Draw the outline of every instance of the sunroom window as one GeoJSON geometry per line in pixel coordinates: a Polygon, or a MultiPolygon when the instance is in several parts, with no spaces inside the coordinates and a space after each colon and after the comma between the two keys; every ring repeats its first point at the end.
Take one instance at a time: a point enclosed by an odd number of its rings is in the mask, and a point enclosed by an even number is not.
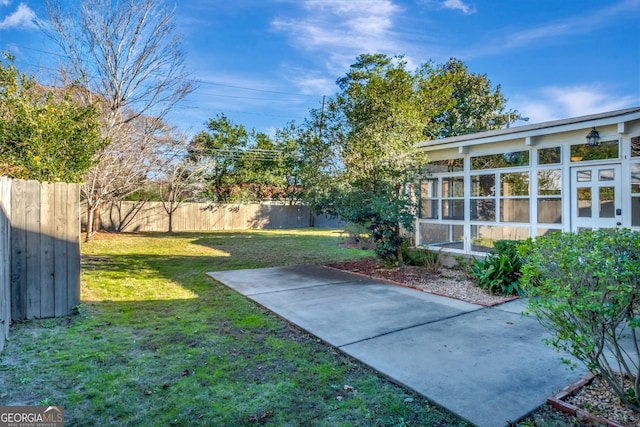
{"type": "Polygon", "coordinates": [[[631,198],[632,202],[631,215],[631,225],[635,227],[640,227],[640,163],[632,163],[631,166],[631,198]]]}
{"type": "Polygon", "coordinates": [[[579,162],[595,160],[614,159],[619,159],[619,145],[617,140],[612,141],[604,141],[596,146],[591,146],[587,144],[581,144],[571,145],[571,151],[570,158],[571,162],[579,162]]]}
{"type": "Polygon", "coordinates": [[[496,174],[471,175],[471,214],[470,216],[472,221],[481,221],[496,222],[496,202],[495,198],[496,192],[496,174]]]}
{"type": "Polygon", "coordinates": [[[464,209],[465,205],[464,194],[464,176],[458,176],[454,177],[442,177],[442,219],[464,220],[464,209]]]}
{"type": "Polygon", "coordinates": [[[530,213],[529,190],[529,172],[510,172],[500,174],[500,222],[529,222],[530,213]]]}
{"type": "Polygon", "coordinates": [[[561,196],[562,182],[561,180],[562,174],[560,169],[549,169],[538,171],[537,178],[538,178],[537,205],[537,219],[538,223],[558,224],[562,224],[562,201],[561,196]]]}

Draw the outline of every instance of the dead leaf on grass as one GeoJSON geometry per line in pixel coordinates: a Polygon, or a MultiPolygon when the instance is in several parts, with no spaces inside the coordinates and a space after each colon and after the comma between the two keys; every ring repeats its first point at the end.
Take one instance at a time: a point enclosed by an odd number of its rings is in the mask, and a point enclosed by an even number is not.
{"type": "Polygon", "coordinates": [[[266,421],[269,417],[273,416],[274,412],[270,410],[266,410],[262,415],[253,415],[249,416],[248,421],[251,422],[262,422],[266,421]]]}

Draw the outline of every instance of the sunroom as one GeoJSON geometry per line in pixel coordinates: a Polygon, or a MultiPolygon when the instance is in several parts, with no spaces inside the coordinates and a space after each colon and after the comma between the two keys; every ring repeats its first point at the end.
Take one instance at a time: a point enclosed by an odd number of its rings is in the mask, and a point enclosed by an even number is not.
{"type": "Polygon", "coordinates": [[[429,154],[428,175],[418,185],[419,209],[416,221],[416,245],[453,253],[479,255],[490,251],[496,240],[520,240],[557,231],[578,231],[586,229],[622,227],[640,230],[640,107],[604,113],[423,142],[420,147],[429,154]]]}

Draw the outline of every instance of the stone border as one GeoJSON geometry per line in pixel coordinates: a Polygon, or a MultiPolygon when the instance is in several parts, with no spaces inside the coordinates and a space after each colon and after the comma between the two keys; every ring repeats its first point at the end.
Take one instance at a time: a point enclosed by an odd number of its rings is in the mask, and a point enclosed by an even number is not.
{"type": "Polygon", "coordinates": [[[591,383],[595,377],[594,373],[590,373],[575,383],[568,386],[558,392],[547,399],[547,403],[556,409],[560,411],[575,417],[578,421],[600,426],[613,427],[624,427],[624,426],[600,416],[592,414],[585,410],[563,400],[574,393],[580,388],[591,383]]]}

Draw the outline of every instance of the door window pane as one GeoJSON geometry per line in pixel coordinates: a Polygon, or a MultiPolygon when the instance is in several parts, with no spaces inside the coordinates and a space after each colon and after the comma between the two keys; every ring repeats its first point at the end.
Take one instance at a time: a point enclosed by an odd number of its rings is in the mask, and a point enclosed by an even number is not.
{"type": "Polygon", "coordinates": [[[631,216],[632,214],[631,221],[631,225],[635,227],[640,227],[640,197],[632,197],[631,200],[631,216]]]}
{"type": "Polygon", "coordinates": [[[631,164],[631,193],[634,194],[640,194],[640,163],[634,163],[636,164],[631,164]]]}
{"type": "Polygon", "coordinates": [[[615,178],[615,173],[614,169],[602,169],[598,171],[599,181],[613,181],[615,178]]]}
{"type": "Polygon", "coordinates": [[[614,216],[615,187],[599,187],[599,199],[600,205],[599,218],[613,218],[614,216]]]}
{"type": "Polygon", "coordinates": [[[634,157],[640,157],[640,136],[636,136],[631,138],[631,156],[634,157]]]}
{"type": "Polygon", "coordinates": [[[592,174],[590,170],[585,170],[587,171],[578,171],[577,174],[577,181],[580,182],[590,182],[591,180],[592,174]]]}
{"type": "Polygon", "coordinates": [[[577,202],[578,204],[577,209],[578,213],[578,217],[583,218],[588,218],[592,217],[592,208],[591,187],[587,188],[578,188],[577,196],[577,202]]]}

